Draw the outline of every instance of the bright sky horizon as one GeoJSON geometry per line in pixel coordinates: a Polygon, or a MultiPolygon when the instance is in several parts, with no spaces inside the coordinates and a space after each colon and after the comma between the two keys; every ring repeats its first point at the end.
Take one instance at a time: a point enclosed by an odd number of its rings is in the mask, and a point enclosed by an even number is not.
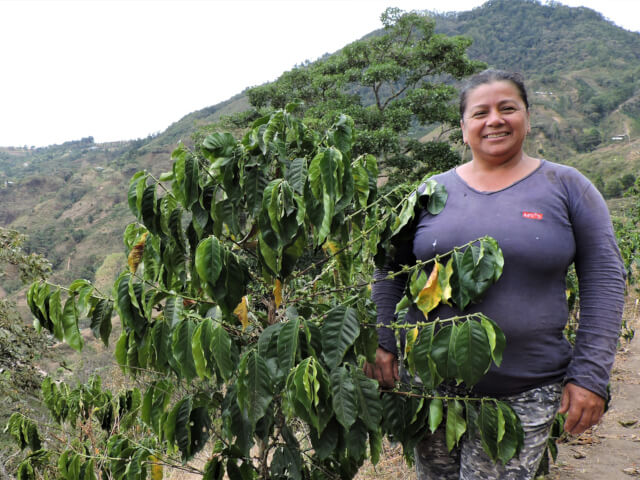
{"type": "MultiPolygon", "coordinates": [[[[0,80],[0,146],[44,146],[92,136],[98,143],[139,138],[160,132],[189,113],[222,102],[250,87],[274,80],[282,73],[307,60],[313,61],[326,53],[332,53],[381,26],[380,15],[389,5],[405,10],[466,11],[484,4],[486,0],[334,0],[84,0],[0,0],[0,45],[0,63],[4,68],[0,80]]],[[[636,0],[559,0],[564,5],[589,7],[628,31],[640,32],[640,2],[636,0]]]]}

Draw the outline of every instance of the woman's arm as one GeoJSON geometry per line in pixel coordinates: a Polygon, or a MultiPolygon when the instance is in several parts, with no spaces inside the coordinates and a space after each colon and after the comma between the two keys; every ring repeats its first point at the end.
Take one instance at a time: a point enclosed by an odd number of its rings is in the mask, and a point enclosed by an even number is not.
{"type": "Polygon", "coordinates": [[[399,378],[398,369],[398,356],[395,331],[388,327],[395,319],[395,309],[397,304],[403,296],[408,276],[404,274],[391,278],[387,278],[390,272],[400,271],[402,265],[411,265],[416,262],[412,252],[412,233],[405,242],[395,246],[396,254],[392,260],[388,261],[384,268],[376,269],[374,273],[374,282],[372,286],[372,298],[377,307],[378,341],[379,346],[376,353],[376,364],[365,362],[364,371],[366,375],[378,381],[381,386],[392,387],[399,378]]]}
{"type": "Polygon", "coordinates": [[[572,358],[566,374],[561,411],[568,413],[565,429],[572,433],[580,433],[599,420],[603,412],[610,372],[614,361],[621,324],[625,291],[625,272],[616,241],[607,206],[599,192],[588,180],[584,179],[581,194],[571,196],[570,211],[576,246],[575,264],[579,283],[580,307],[580,319],[572,358]]]}

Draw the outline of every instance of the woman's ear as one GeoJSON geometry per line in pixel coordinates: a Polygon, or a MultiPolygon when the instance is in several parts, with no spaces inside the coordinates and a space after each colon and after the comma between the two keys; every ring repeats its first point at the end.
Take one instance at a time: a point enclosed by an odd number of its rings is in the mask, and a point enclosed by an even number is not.
{"type": "Polygon", "coordinates": [[[460,127],[462,132],[462,136],[463,142],[465,145],[467,142],[465,131],[465,127],[464,122],[461,118],[460,123],[460,127]]]}

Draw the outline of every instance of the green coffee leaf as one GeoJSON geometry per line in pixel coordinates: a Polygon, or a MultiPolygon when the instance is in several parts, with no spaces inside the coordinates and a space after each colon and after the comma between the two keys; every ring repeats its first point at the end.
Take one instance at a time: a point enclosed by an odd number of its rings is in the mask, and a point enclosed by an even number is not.
{"type": "Polygon", "coordinates": [[[233,359],[232,350],[232,340],[222,325],[219,324],[212,328],[211,337],[210,350],[214,358],[219,371],[225,382],[229,381],[231,379],[235,372],[236,365],[233,359]]]}
{"type": "Polygon", "coordinates": [[[346,431],[346,446],[349,457],[350,457],[358,461],[362,461],[366,458],[367,436],[368,431],[367,428],[362,421],[358,419],[352,426],[351,428],[346,431]]]}
{"type": "Polygon", "coordinates": [[[352,173],[354,181],[355,192],[357,196],[358,204],[361,208],[365,208],[368,202],[370,193],[369,178],[369,174],[366,169],[362,164],[358,163],[353,167],[353,171],[352,173]]]}
{"type": "Polygon", "coordinates": [[[298,364],[290,373],[286,380],[285,397],[290,410],[311,425],[320,436],[330,420],[329,411],[322,411],[325,407],[324,402],[328,393],[330,381],[320,363],[315,361],[313,357],[308,357],[298,364]]]}
{"type": "Polygon", "coordinates": [[[446,431],[446,441],[448,450],[451,451],[458,443],[460,439],[466,430],[466,422],[463,415],[464,408],[462,402],[456,399],[451,400],[447,400],[446,431]]]}
{"type": "Polygon", "coordinates": [[[62,305],[60,295],[60,289],[56,289],[48,298],[47,302],[48,304],[49,323],[45,324],[53,327],[51,332],[55,337],[57,339],[61,341],[64,339],[64,330],[62,316],[62,305]]]}
{"type": "Polygon", "coordinates": [[[160,224],[158,216],[157,218],[158,213],[156,209],[157,205],[156,186],[154,183],[145,188],[142,197],[141,208],[142,220],[146,228],[153,234],[158,234],[160,224]]]}
{"type": "Polygon", "coordinates": [[[139,190],[143,191],[146,184],[146,172],[142,171],[138,171],[131,179],[129,185],[128,193],[127,197],[130,210],[136,218],[141,218],[140,207],[141,198],[138,200],[138,192],[139,190]]]}
{"type": "Polygon", "coordinates": [[[520,420],[511,406],[505,402],[497,402],[498,411],[503,423],[503,430],[499,427],[499,435],[497,450],[497,456],[504,464],[512,458],[519,454],[524,442],[524,434],[520,420]]]}
{"type": "Polygon", "coordinates": [[[457,368],[457,376],[463,380],[467,386],[471,387],[477,383],[480,379],[489,369],[491,362],[491,347],[485,330],[478,321],[468,320],[457,327],[454,346],[454,355],[457,368]]]}
{"type": "Polygon", "coordinates": [[[338,422],[348,431],[356,420],[358,412],[358,403],[356,393],[356,387],[349,371],[343,366],[339,366],[330,373],[330,378],[332,394],[332,405],[338,422]]]}
{"type": "Polygon", "coordinates": [[[99,299],[91,314],[91,320],[90,327],[95,337],[96,338],[100,338],[105,346],[109,346],[109,339],[112,327],[112,323],[111,319],[113,311],[113,302],[106,299],[99,299]]]}
{"type": "Polygon", "coordinates": [[[426,388],[433,388],[441,382],[441,377],[438,375],[435,363],[431,357],[431,353],[435,329],[435,323],[431,322],[421,329],[416,343],[409,356],[408,361],[411,373],[419,376],[426,388]]]}
{"type": "Polygon", "coordinates": [[[174,444],[178,446],[184,461],[191,457],[191,437],[190,418],[192,406],[192,400],[191,396],[187,396],[177,403],[169,414],[165,423],[164,430],[165,437],[169,444],[174,444]]]}
{"type": "Polygon", "coordinates": [[[78,327],[78,320],[75,301],[74,297],[69,297],[66,301],[62,313],[62,320],[64,336],[64,341],[76,351],[81,351],[83,346],[83,338],[78,327]]]}
{"type": "Polygon", "coordinates": [[[497,459],[498,451],[498,415],[496,405],[491,401],[483,401],[479,410],[477,420],[477,426],[479,430],[483,448],[490,458],[495,461],[497,459]]]}
{"type": "Polygon", "coordinates": [[[193,154],[188,154],[185,158],[183,170],[184,174],[183,179],[184,204],[185,208],[191,207],[194,203],[198,201],[199,195],[199,164],[197,159],[193,154]]]}
{"type": "Polygon", "coordinates": [[[273,397],[272,385],[267,366],[263,358],[254,350],[244,356],[239,368],[238,381],[238,404],[246,413],[253,427],[265,415],[273,397]]]}
{"type": "Polygon", "coordinates": [[[197,373],[192,348],[192,341],[195,328],[194,321],[189,318],[185,318],[173,329],[171,350],[180,369],[180,373],[182,377],[189,381],[196,377],[197,373]]]}
{"type": "Polygon", "coordinates": [[[434,433],[443,420],[443,401],[438,398],[433,398],[429,404],[429,428],[432,434],[434,433]]]}
{"type": "Polygon", "coordinates": [[[212,457],[205,465],[204,472],[202,480],[223,480],[225,471],[222,463],[218,457],[212,457]]]}
{"type": "Polygon", "coordinates": [[[151,363],[159,372],[165,372],[172,362],[174,362],[171,347],[172,342],[171,329],[167,322],[160,319],[156,319],[151,330],[151,340],[152,344],[151,357],[151,363]]]}
{"type": "Polygon", "coordinates": [[[438,330],[433,339],[430,357],[432,358],[437,369],[437,373],[444,379],[452,379],[456,378],[458,371],[458,366],[456,363],[454,354],[457,329],[456,325],[446,325],[438,330]]]}
{"type": "Polygon", "coordinates": [[[184,308],[183,299],[178,296],[170,296],[165,303],[165,307],[163,313],[164,319],[168,326],[172,329],[181,321],[184,315],[184,308]]]}
{"type": "MultiPolygon", "coordinates": [[[[211,372],[207,367],[207,363],[204,350],[202,343],[203,329],[207,329],[204,326],[204,322],[200,322],[196,328],[193,335],[191,348],[196,372],[198,377],[202,379],[209,378],[211,377],[211,372]]],[[[205,339],[206,337],[206,331],[205,333],[205,339]]]]}
{"type": "Polygon", "coordinates": [[[231,156],[237,144],[237,142],[231,134],[226,132],[224,133],[216,132],[207,136],[202,143],[203,148],[207,150],[208,155],[212,158],[227,158],[231,156]]]}
{"type": "Polygon", "coordinates": [[[208,286],[208,292],[214,299],[213,287],[217,282],[223,268],[224,254],[223,248],[217,238],[213,235],[200,242],[196,250],[195,259],[196,270],[203,283],[208,286]]]}
{"type": "Polygon", "coordinates": [[[378,390],[378,383],[374,380],[369,378],[359,369],[352,369],[352,377],[355,388],[356,397],[358,402],[358,416],[364,423],[369,430],[373,431],[378,429],[382,418],[382,404],[378,390]]]}
{"type": "Polygon", "coordinates": [[[397,235],[409,222],[413,220],[415,213],[416,195],[410,195],[409,197],[405,198],[402,204],[402,208],[399,214],[395,218],[393,223],[391,227],[392,232],[392,236],[397,235]]]}
{"type": "Polygon", "coordinates": [[[341,361],[348,349],[352,346],[360,331],[357,310],[348,307],[338,306],[330,311],[322,327],[322,340],[323,356],[326,363],[330,370],[336,367],[341,361]]]}
{"type": "Polygon", "coordinates": [[[258,353],[265,360],[271,376],[275,378],[278,374],[278,367],[279,361],[277,349],[277,344],[280,331],[284,324],[282,323],[276,323],[269,326],[263,331],[258,340],[258,353]]]}
{"type": "Polygon", "coordinates": [[[308,175],[306,158],[297,157],[293,159],[290,164],[285,175],[286,180],[297,194],[302,195],[304,194],[304,186],[308,175]]]}
{"type": "Polygon", "coordinates": [[[481,326],[485,329],[491,350],[491,355],[494,362],[497,366],[500,366],[504,349],[506,345],[506,339],[504,334],[497,324],[492,320],[484,315],[481,315],[481,326]]]}
{"type": "Polygon", "coordinates": [[[191,458],[197,453],[203,449],[209,438],[212,425],[206,408],[202,407],[196,407],[192,409],[189,418],[189,425],[190,433],[189,458],[191,458]]]}
{"type": "Polygon", "coordinates": [[[262,206],[263,194],[268,184],[268,180],[259,166],[256,166],[251,168],[245,168],[245,179],[244,177],[247,207],[250,213],[256,216],[262,206]]]}
{"type": "Polygon", "coordinates": [[[300,317],[296,317],[283,325],[278,336],[277,345],[277,349],[280,369],[283,371],[286,376],[294,365],[297,351],[300,331],[300,317]]]}

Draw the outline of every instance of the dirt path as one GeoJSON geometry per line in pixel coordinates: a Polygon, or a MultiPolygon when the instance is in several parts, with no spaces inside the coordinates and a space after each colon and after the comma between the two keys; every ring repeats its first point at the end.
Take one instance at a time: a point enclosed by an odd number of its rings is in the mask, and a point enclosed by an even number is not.
{"type": "Polygon", "coordinates": [[[559,445],[559,454],[556,464],[551,466],[549,480],[594,480],[603,479],[610,480],[640,478],[640,323],[636,314],[637,304],[629,321],[631,326],[636,332],[635,338],[624,346],[618,354],[612,371],[611,382],[612,399],[609,410],[605,415],[601,423],[581,436],[568,439],[559,445]]]}

